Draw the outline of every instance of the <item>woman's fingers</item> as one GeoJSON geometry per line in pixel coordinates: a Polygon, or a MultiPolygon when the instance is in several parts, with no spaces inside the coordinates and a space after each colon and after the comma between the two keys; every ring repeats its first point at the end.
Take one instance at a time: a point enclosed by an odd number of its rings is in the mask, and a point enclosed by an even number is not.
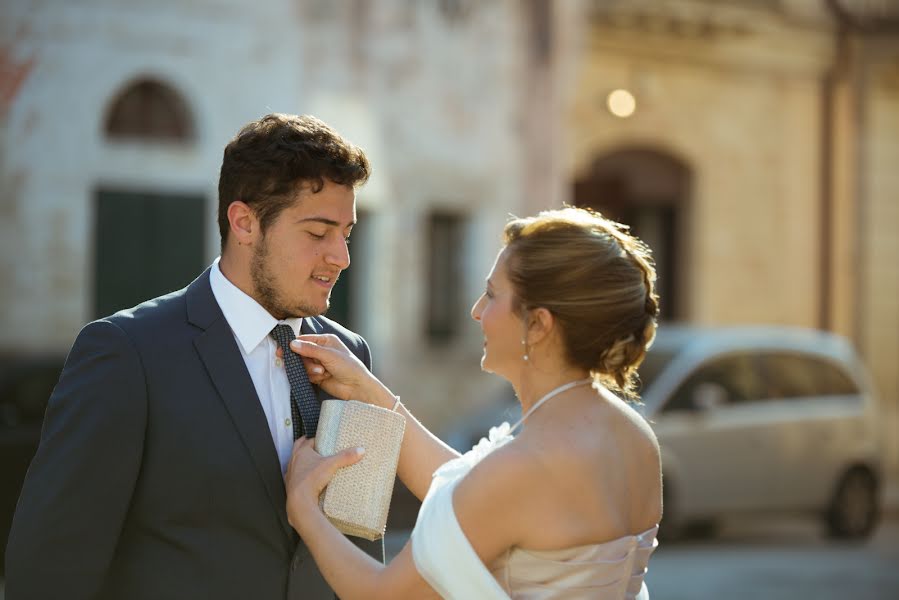
{"type": "Polygon", "coordinates": [[[295,442],[293,452],[284,478],[287,491],[287,508],[288,520],[296,529],[302,522],[303,518],[312,514],[312,508],[318,506],[320,495],[339,469],[355,464],[363,458],[364,448],[350,448],[329,457],[323,457],[314,451],[314,439],[302,437],[295,442]]]}
{"type": "Polygon", "coordinates": [[[364,448],[349,448],[328,457],[323,457],[314,450],[314,438],[301,437],[295,442],[292,456],[287,471],[287,478],[288,486],[295,485],[311,489],[314,495],[319,494],[333,477],[338,470],[356,463],[364,457],[364,448]]]}
{"type": "Polygon", "coordinates": [[[309,340],[312,335],[304,339],[296,339],[290,342],[290,350],[302,357],[310,379],[314,384],[319,385],[335,398],[346,399],[363,399],[367,392],[367,386],[372,385],[373,377],[359,358],[345,350],[341,343],[340,349],[321,345],[309,340]]]}
{"type": "MultiPolygon", "coordinates": [[[[300,356],[302,361],[311,382],[316,385],[325,378],[326,373],[320,362],[314,359],[300,356]]],[[[276,350],[276,357],[284,359],[284,355],[280,345],[276,350]]]]}
{"type": "Polygon", "coordinates": [[[322,346],[343,352],[348,354],[349,351],[340,339],[340,338],[333,334],[302,334],[296,337],[299,340],[312,343],[317,345],[322,346]]]}
{"type": "MultiPolygon", "coordinates": [[[[303,366],[306,370],[312,383],[315,383],[313,375],[324,375],[325,371],[320,362],[314,359],[303,356],[302,358],[303,362],[303,366]]],[[[284,352],[279,345],[274,354],[279,358],[284,358],[284,352]]],[[[319,377],[319,379],[323,379],[323,377],[319,377]]]]}
{"type": "Polygon", "coordinates": [[[326,482],[330,481],[339,469],[350,466],[360,461],[364,456],[365,449],[361,447],[349,448],[325,459],[325,472],[326,482]]]}
{"type": "Polygon", "coordinates": [[[313,359],[321,363],[323,358],[328,357],[334,350],[318,343],[303,339],[298,338],[290,342],[290,346],[291,350],[305,358],[313,359]]]}
{"type": "Polygon", "coordinates": [[[321,364],[321,363],[314,359],[302,357],[302,361],[305,369],[310,379],[314,384],[317,377],[319,380],[324,379],[325,371],[321,364]]]}
{"type": "Polygon", "coordinates": [[[352,367],[355,357],[342,351],[303,340],[298,339],[292,341],[290,345],[291,350],[306,359],[312,360],[311,367],[313,373],[318,373],[317,368],[322,369],[321,374],[327,371],[332,375],[342,378],[352,373],[352,367]]]}

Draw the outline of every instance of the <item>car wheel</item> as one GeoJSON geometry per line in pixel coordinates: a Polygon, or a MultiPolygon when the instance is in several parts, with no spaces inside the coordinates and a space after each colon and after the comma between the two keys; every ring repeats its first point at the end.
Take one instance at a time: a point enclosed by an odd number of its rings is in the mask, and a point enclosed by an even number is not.
{"type": "Polygon", "coordinates": [[[847,472],[840,481],[833,496],[826,518],[828,533],[831,537],[841,539],[862,539],[870,535],[875,527],[879,516],[878,491],[876,479],[870,471],[862,468],[854,468],[847,472]]]}

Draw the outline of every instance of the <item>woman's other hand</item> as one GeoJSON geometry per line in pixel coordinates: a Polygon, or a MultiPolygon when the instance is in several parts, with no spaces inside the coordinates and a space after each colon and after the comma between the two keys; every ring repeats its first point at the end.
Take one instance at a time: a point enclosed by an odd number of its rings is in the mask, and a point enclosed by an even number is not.
{"type": "Polygon", "coordinates": [[[290,344],[291,350],[301,356],[311,383],[319,386],[336,398],[346,400],[354,399],[377,404],[374,395],[383,387],[359,359],[347,349],[337,336],[330,334],[309,334],[300,336],[290,344]]]}
{"type": "Polygon", "coordinates": [[[312,510],[318,510],[320,495],[339,469],[357,463],[364,456],[364,448],[350,448],[328,457],[323,457],[314,450],[314,438],[301,437],[294,444],[292,455],[285,474],[285,481],[287,493],[287,513],[289,523],[296,529],[299,525],[300,520],[312,510]]]}

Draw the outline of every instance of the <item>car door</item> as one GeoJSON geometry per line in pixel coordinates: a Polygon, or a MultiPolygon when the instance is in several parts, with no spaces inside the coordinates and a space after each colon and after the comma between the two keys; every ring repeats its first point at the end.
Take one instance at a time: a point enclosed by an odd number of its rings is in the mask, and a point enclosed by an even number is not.
{"type": "Polygon", "coordinates": [[[761,386],[757,364],[751,353],[733,353],[708,360],[693,369],[675,389],[656,415],[654,427],[662,447],[663,460],[676,467],[676,473],[665,473],[676,478],[668,482],[676,488],[678,511],[684,518],[700,518],[727,511],[751,508],[763,501],[769,482],[766,475],[770,458],[764,444],[764,429],[759,427],[758,402],[761,386]]]}
{"type": "Polygon", "coordinates": [[[787,509],[800,509],[819,506],[828,499],[841,468],[848,463],[853,439],[859,436],[864,429],[861,398],[855,384],[837,365],[806,353],[778,351],[765,353],[761,358],[761,367],[766,387],[771,449],[777,453],[777,460],[771,466],[771,474],[778,482],[771,492],[778,506],[787,509]]]}

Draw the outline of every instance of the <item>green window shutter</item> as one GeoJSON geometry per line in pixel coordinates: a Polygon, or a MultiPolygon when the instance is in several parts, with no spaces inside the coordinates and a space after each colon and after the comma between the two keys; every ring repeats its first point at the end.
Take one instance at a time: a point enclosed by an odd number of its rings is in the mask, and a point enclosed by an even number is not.
{"type": "Polygon", "coordinates": [[[101,317],[185,286],[197,276],[205,266],[205,198],[197,196],[175,195],[99,190],[96,199],[94,315],[101,317]]]}

